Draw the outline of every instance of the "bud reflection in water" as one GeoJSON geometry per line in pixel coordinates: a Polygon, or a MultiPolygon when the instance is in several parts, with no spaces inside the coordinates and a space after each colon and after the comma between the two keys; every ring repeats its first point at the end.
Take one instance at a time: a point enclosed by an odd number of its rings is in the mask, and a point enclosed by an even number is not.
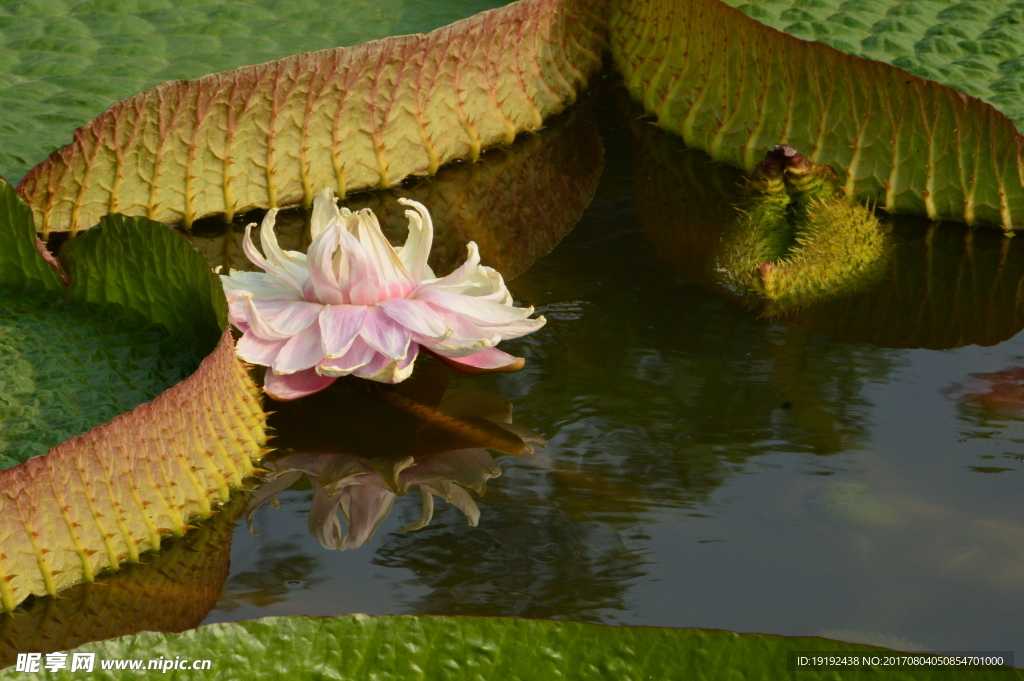
{"type": "Polygon", "coordinates": [[[467,489],[483,496],[487,481],[502,472],[487,450],[513,455],[533,452],[535,446],[544,447],[544,440],[537,434],[512,422],[512,404],[494,394],[477,390],[448,390],[451,372],[433,358],[426,358],[408,380],[390,387],[348,376],[323,392],[292,402],[273,404],[279,411],[270,417],[270,426],[275,429],[277,453],[265,460],[265,484],[254,493],[249,505],[250,528],[255,510],[306,475],[314,492],[308,521],[310,532],[324,548],[341,551],[364,545],[389,514],[397,498],[417,487],[422,499],[422,517],[402,531],[420,530],[432,520],[435,496],[461,510],[470,526],[476,526],[481,512],[467,489]],[[339,511],[345,520],[347,531],[341,527],[339,511]]]}

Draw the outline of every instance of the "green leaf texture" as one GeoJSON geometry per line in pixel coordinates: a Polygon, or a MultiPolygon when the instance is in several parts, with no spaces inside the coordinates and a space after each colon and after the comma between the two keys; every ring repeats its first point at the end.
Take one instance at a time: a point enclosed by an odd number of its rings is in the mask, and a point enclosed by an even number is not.
{"type": "Polygon", "coordinates": [[[64,287],[58,273],[44,258],[39,248],[33,225],[31,209],[15,194],[15,188],[0,178],[0,232],[4,246],[0,251],[0,291],[5,291],[9,294],[31,294],[35,296],[56,299],[63,297],[64,287]]]}
{"type": "Polygon", "coordinates": [[[221,283],[202,254],[175,230],[143,218],[128,218],[116,214],[103,217],[98,228],[66,243],[61,252],[61,260],[71,279],[68,294],[68,303],[89,303],[118,308],[146,323],[160,325],[173,335],[191,339],[199,343],[198,350],[203,357],[214,349],[226,325],[227,308],[221,283]]]}
{"type": "MultiPolygon", "coordinates": [[[[922,224],[924,219],[905,216],[889,216],[886,227],[891,254],[877,277],[844,294],[822,296],[784,314],[780,319],[826,336],[883,347],[945,349],[974,344],[990,347],[1015,336],[1024,326],[1024,244],[1018,239],[1007,239],[993,231],[980,231],[950,223],[922,224]]],[[[658,257],[678,268],[690,280],[709,290],[746,305],[754,305],[759,313],[773,311],[727,287],[715,259],[733,219],[733,208],[741,199],[743,180],[737,168],[712,162],[707,153],[685,148],[677,136],[634,121],[631,129],[638,182],[635,187],[637,211],[646,237],[655,246],[658,257]]]]}
{"type": "Polygon", "coordinates": [[[47,653],[76,647],[85,643],[144,631],[179,632],[198,626],[216,604],[229,571],[230,551],[235,523],[245,507],[248,495],[238,492],[235,499],[184,537],[165,541],[159,552],[118,572],[102,575],[92,584],[83,584],[64,591],[57,597],[34,598],[13,612],[0,615],[0,669],[14,664],[18,653],[31,652],[47,653]]]}
{"type": "Polygon", "coordinates": [[[393,35],[427,31],[502,4],[504,0],[284,0],[0,0],[0,174],[15,182],[48,153],[71,140],[73,131],[120,100],[168,80],[193,78],[249,64],[261,63],[303,52],[356,44],[393,35]]]}
{"type": "Polygon", "coordinates": [[[819,41],[846,53],[889,63],[915,75],[941,83],[990,103],[1014,121],[1018,128],[1024,127],[1024,3],[1001,0],[889,0],[881,3],[876,0],[778,0],[755,2],[744,0],[723,0],[769,26],[799,38],[819,41]]]}
{"type": "MultiPolygon", "coordinates": [[[[540,133],[518,137],[512,145],[483,153],[478,163],[454,164],[440,170],[438,174],[385,191],[364,192],[352,195],[344,204],[352,210],[370,208],[379,219],[384,233],[394,246],[404,245],[408,235],[407,207],[397,202],[400,197],[423,203],[430,211],[434,227],[434,240],[429,264],[437,274],[448,274],[465,260],[468,241],[476,241],[483,261],[509,280],[523,272],[539,258],[551,251],[577,222],[595,193],[603,168],[603,150],[600,136],[591,118],[589,99],[550,121],[540,133]]],[[[212,219],[194,227],[191,234],[193,242],[215,266],[246,271],[258,270],[243,253],[244,229],[212,219]]],[[[278,214],[274,230],[282,248],[304,252],[310,244],[308,215],[305,211],[286,211],[278,214]]],[[[260,247],[259,234],[254,230],[253,239],[260,247]]]]}
{"type": "Polygon", "coordinates": [[[706,151],[714,158],[750,171],[768,148],[784,142],[817,162],[831,165],[843,179],[845,193],[891,211],[920,214],[931,218],[1000,225],[1006,230],[1024,228],[1023,139],[1008,118],[980,100],[883,63],[852,57],[821,43],[803,41],[765,26],[717,0],[639,0],[614,3],[608,30],[613,57],[632,94],[663,127],[682,136],[688,146],[706,151]]]}
{"type": "MultiPolygon", "coordinates": [[[[0,223],[0,233],[11,254],[24,253],[22,284],[42,280],[39,291],[50,294],[38,299],[30,288],[0,299],[0,454],[7,465],[32,457],[0,475],[0,608],[11,610],[29,595],[55,594],[62,588],[91,580],[103,570],[138,560],[140,553],[159,546],[165,534],[183,535],[191,518],[206,516],[251,474],[265,441],[263,413],[257,389],[235,356],[229,331],[221,332],[224,298],[206,259],[180,233],[144,219],[111,216],[97,231],[68,244],[61,258],[73,278],[66,301],[58,305],[52,280],[47,283],[38,263],[42,259],[25,205],[8,189],[0,216],[15,216],[0,223]],[[200,364],[200,357],[213,347],[217,348],[200,364]]],[[[16,271],[18,263],[4,255],[1,271],[16,271]]]]}
{"type": "Polygon", "coordinates": [[[229,216],[255,208],[309,204],[317,191],[330,186],[340,195],[362,188],[392,186],[408,175],[434,174],[443,163],[462,158],[476,159],[483,148],[511,142],[518,132],[540,128],[545,118],[562,110],[601,62],[601,21],[588,0],[526,0],[461,21],[428,34],[389,38],[354,47],[315,52],[193,80],[168,82],[120,103],[75,133],[74,142],[51,156],[22,180],[18,191],[32,206],[37,228],[43,232],[87,229],[112,212],[187,225],[208,214],[223,213],[229,216]]]}
{"type": "MultiPolygon", "coordinates": [[[[119,658],[145,660],[185,658],[212,660],[209,671],[169,670],[160,678],[250,679],[373,679],[385,681],[500,679],[509,681],[547,679],[587,680],[706,679],[771,680],[790,677],[787,654],[791,651],[841,651],[848,654],[885,655],[884,649],[813,638],[797,638],[693,629],[614,627],[566,622],[480,617],[374,617],[355,615],[329,618],[283,617],[205,626],[176,636],[146,633],[83,646],[76,651],[97,652],[96,670],[89,677],[99,679],[134,678],[140,671],[101,671],[99,660],[119,658]]],[[[800,671],[795,679],[949,680],[965,678],[963,668],[919,667],[907,668],[879,667],[850,669],[800,671]]],[[[1019,670],[970,670],[970,679],[1022,679],[1019,670]]],[[[68,679],[82,676],[68,672],[28,674],[8,670],[0,678],[37,679],[68,679]]]]}
{"type": "Polygon", "coordinates": [[[54,307],[50,301],[19,301],[0,298],[0,468],[9,468],[38,456],[61,443],[157,397],[164,390],[188,377],[201,361],[192,344],[168,335],[165,329],[144,324],[131,325],[118,310],[93,305],[54,307]]]}

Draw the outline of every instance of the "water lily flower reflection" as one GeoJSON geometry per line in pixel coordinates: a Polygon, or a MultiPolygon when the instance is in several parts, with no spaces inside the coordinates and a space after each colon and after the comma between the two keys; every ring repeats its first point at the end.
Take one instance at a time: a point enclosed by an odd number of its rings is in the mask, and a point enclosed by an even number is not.
{"type": "Polygon", "coordinates": [[[341,376],[353,375],[385,383],[398,383],[409,376],[420,348],[429,351],[456,369],[472,372],[517,370],[524,362],[495,348],[500,341],[525,335],[543,326],[545,318],[530,319],[533,307],[516,308],[499,272],[481,265],[477,245],[470,241],[466,262],[446,277],[437,278],[427,264],[433,238],[433,226],[427,208],[414,201],[400,199],[409,209],[409,235],[403,247],[393,248],[385,238],[375,215],[367,209],[355,213],[337,206],[333,192],[327,188],[315,198],[311,220],[312,241],[307,254],[280,249],[274,231],[276,208],[267,213],[259,232],[266,256],[261,255],[251,240],[252,225],[247,226],[244,245],[246,256],[265,272],[232,272],[221,277],[229,304],[229,321],[243,332],[236,351],[247,362],[267,366],[265,391],[276,399],[291,400],[320,391],[341,376]]]}
{"type": "MultiPolygon", "coordinates": [[[[354,393],[336,392],[334,396],[348,398],[336,403],[349,407],[340,413],[358,416],[358,423],[349,423],[349,428],[374,430],[388,425],[374,420],[372,411],[358,408],[384,397],[392,431],[400,435],[390,443],[397,449],[365,456],[347,453],[296,452],[264,461],[263,484],[253,494],[248,506],[250,531],[255,510],[306,475],[312,485],[313,497],[309,515],[309,531],[325,548],[340,551],[357,548],[368,541],[388,515],[396,499],[418,486],[424,504],[421,518],[401,531],[409,531],[426,526],[433,516],[435,497],[458,508],[475,527],[481,512],[467,490],[483,496],[488,480],[503,473],[487,449],[510,455],[530,454],[546,445],[543,436],[512,421],[512,405],[493,393],[459,389],[446,391],[438,404],[422,403],[393,393],[373,392],[376,398],[354,393]],[[343,530],[337,511],[345,518],[348,530],[343,530]]],[[[352,430],[345,439],[358,450],[357,440],[371,441],[375,438],[358,438],[352,430]]],[[[289,424],[283,422],[282,444],[289,442],[289,424]]],[[[436,378],[426,367],[424,383],[436,378]]]]}
{"type": "Polygon", "coordinates": [[[470,525],[475,526],[480,518],[480,509],[466,490],[471,489],[482,495],[487,480],[501,475],[501,469],[485,449],[465,449],[439,453],[415,463],[411,456],[403,463],[407,466],[397,474],[398,487],[392,487],[380,474],[357,457],[345,454],[294,454],[266,464],[269,470],[268,482],[255,493],[249,505],[250,531],[254,511],[279,492],[289,487],[305,473],[313,486],[313,498],[308,521],[310,531],[326,549],[342,551],[363,545],[389,514],[396,499],[411,487],[419,487],[423,502],[422,518],[402,531],[419,530],[432,520],[435,495],[462,511],[470,525]],[[340,509],[349,530],[343,531],[338,514],[340,509]]]}

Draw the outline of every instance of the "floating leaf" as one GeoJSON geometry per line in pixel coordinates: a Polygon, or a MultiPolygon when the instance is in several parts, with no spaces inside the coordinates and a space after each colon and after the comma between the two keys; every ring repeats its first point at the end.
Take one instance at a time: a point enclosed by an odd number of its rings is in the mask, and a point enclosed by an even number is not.
{"type": "Polygon", "coordinates": [[[601,62],[602,37],[589,5],[581,0],[528,0],[478,15],[424,35],[394,37],[354,47],[320,51],[187,81],[171,81],[122,102],[76,132],[74,143],[54,153],[22,180],[18,190],[33,208],[37,228],[43,232],[87,229],[110,211],[185,225],[214,212],[232,215],[256,208],[310,204],[315,193],[330,186],[340,195],[363,187],[392,186],[408,175],[434,174],[443,163],[462,158],[476,159],[484,148],[512,141],[518,132],[540,128],[545,118],[562,110],[601,62]]]}
{"type": "Polygon", "coordinates": [[[726,162],[751,171],[768,148],[784,143],[839,172],[846,194],[895,212],[922,214],[931,218],[1000,225],[1007,230],[1024,227],[1023,139],[1010,120],[986,103],[950,88],[915,76],[887,64],[851,57],[823,44],[803,41],[769,28],[718,0],[644,0],[614,3],[609,30],[613,58],[633,97],[666,129],[681,135],[687,146],[707,151],[715,161],[726,162]]]}
{"type": "Polygon", "coordinates": [[[14,665],[18,653],[33,652],[45,653],[69,649],[86,643],[144,631],[176,633],[198,626],[216,604],[229,571],[230,548],[236,521],[244,508],[244,501],[236,499],[185,537],[165,543],[160,551],[145,561],[112,574],[100,576],[94,584],[83,584],[64,591],[57,598],[45,597],[30,600],[13,613],[0,614],[0,667],[14,665]]]}
{"type": "Polygon", "coordinates": [[[917,76],[935,81],[986,101],[1015,121],[1018,128],[1024,126],[1024,90],[1020,88],[1024,15],[1019,4],[1002,0],[983,2],[846,2],[842,0],[818,0],[812,4],[799,0],[751,3],[744,0],[722,0],[762,23],[799,38],[819,41],[846,53],[892,64],[917,76]]]}
{"type": "Polygon", "coordinates": [[[5,351],[1,367],[5,454],[32,459],[0,473],[0,568],[0,606],[9,611],[29,595],[56,594],[58,590],[93,578],[102,570],[137,560],[141,552],[158,547],[164,534],[183,534],[190,518],[211,514],[211,500],[228,501],[229,490],[248,475],[264,441],[263,416],[255,386],[235,358],[229,331],[222,332],[225,305],[219,284],[203,256],[182,236],[164,225],[112,215],[86,237],[67,243],[60,257],[71,278],[65,302],[57,306],[65,285],[37,247],[28,210],[8,185],[0,182],[0,237],[8,247],[0,262],[0,279],[8,289],[0,304],[0,333],[5,351]]]}
{"type": "MultiPolygon", "coordinates": [[[[476,241],[484,264],[498,270],[506,280],[516,277],[549,252],[573,228],[592,199],[603,170],[603,151],[600,137],[592,119],[589,100],[554,119],[538,134],[521,136],[510,146],[485,152],[478,163],[458,163],[439,170],[438,175],[385,191],[360,192],[343,203],[351,210],[370,209],[379,218],[383,231],[394,246],[403,245],[408,235],[407,206],[398,202],[399,197],[424,203],[432,215],[435,233],[429,264],[437,274],[448,274],[464,261],[468,241],[476,241]]],[[[214,264],[228,269],[258,271],[241,249],[244,231],[238,222],[233,226],[215,218],[194,226],[190,239],[214,264]]],[[[304,211],[279,212],[274,229],[281,248],[305,252],[310,243],[308,216],[304,211]]],[[[260,246],[258,230],[253,230],[254,241],[260,246]]],[[[260,222],[263,216],[253,215],[253,221],[260,222]]]]}
{"type": "Polygon", "coordinates": [[[427,31],[483,10],[507,3],[503,0],[449,0],[443,3],[400,0],[307,0],[283,3],[277,0],[199,0],[186,5],[128,0],[52,0],[0,3],[0,105],[5,113],[0,128],[0,175],[16,181],[49,152],[70,140],[74,130],[122,99],[165,81],[200,76],[249,64],[261,63],[303,52],[355,44],[388,36],[427,31]]]}
{"type": "MultiPolygon", "coordinates": [[[[341,617],[280,617],[228,624],[214,624],[176,635],[145,633],[83,646],[75,651],[97,653],[96,669],[90,676],[99,679],[120,679],[139,672],[102,671],[100,661],[118,659],[158,660],[211,659],[211,667],[201,673],[207,679],[335,678],[340,679],[544,679],[603,680],[613,676],[618,679],[783,678],[789,676],[790,653],[838,652],[849,655],[883,656],[894,654],[886,649],[808,637],[799,638],[709,630],[611,626],[514,618],[352,615],[341,617]]],[[[964,678],[962,667],[921,665],[912,667],[879,666],[843,668],[842,679],[905,679],[950,680],[964,678]]],[[[971,667],[971,679],[1017,679],[1024,676],[1019,670],[971,667]]],[[[0,678],[76,678],[65,670],[30,675],[8,670],[0,678]]],[[[818,668],[798,671],[800,679],[838,679],[835,669],[818,668]]],[[[168,666],[163,676],[168,679],[196,678],[195,670],[176,670],[168,666]]]]}
{"type": "MultiPolygon", "coordinates": [[[[884,347],[945,349],[972,344],[994,345],[1016,335],[1024,326],[1024,302],[1020,299],[1024,280],[1024,243],[949,223],[930,224],[921,218],[891,216],[886,226],[890,253],[877,277],[844,294],[812,301],[782,314],[781,320],[826,336],[884,347]]],[[[706,153],[684,148],[677,137],[639,125],[632,127],[638,177],[646,178],[637,184],[637,210],[645,233],[662,259],[676,266],[690,280],[720,295],[750,305],[756,302],[736,295],[736,290],[724,285],[721,272],[717,271],[715,255],[730,227],[732,207],[740,201],[742,176],[734,167],[713,163],[706,153]]],[[[761,306],[762,313],[778,312],[761,306]]]]}

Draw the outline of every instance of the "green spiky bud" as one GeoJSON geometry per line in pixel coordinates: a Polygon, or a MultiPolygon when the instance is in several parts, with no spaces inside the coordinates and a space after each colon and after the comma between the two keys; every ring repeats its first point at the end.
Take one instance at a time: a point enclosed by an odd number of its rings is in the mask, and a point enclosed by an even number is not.
{"type": "Polygon", "coordinates": [[[840,187],[839,178],[831,168],[811,162],[791,147],[780,145],[770,151],[748,181],[732,227],[723,239],[718,261],[718,269],[727,284],[741,292],[755,293],[771,301],[769,313],[844,289],[873,275],[885,253],[885,236],[880,224],[872,211],[845,196],[840,187]]]}

